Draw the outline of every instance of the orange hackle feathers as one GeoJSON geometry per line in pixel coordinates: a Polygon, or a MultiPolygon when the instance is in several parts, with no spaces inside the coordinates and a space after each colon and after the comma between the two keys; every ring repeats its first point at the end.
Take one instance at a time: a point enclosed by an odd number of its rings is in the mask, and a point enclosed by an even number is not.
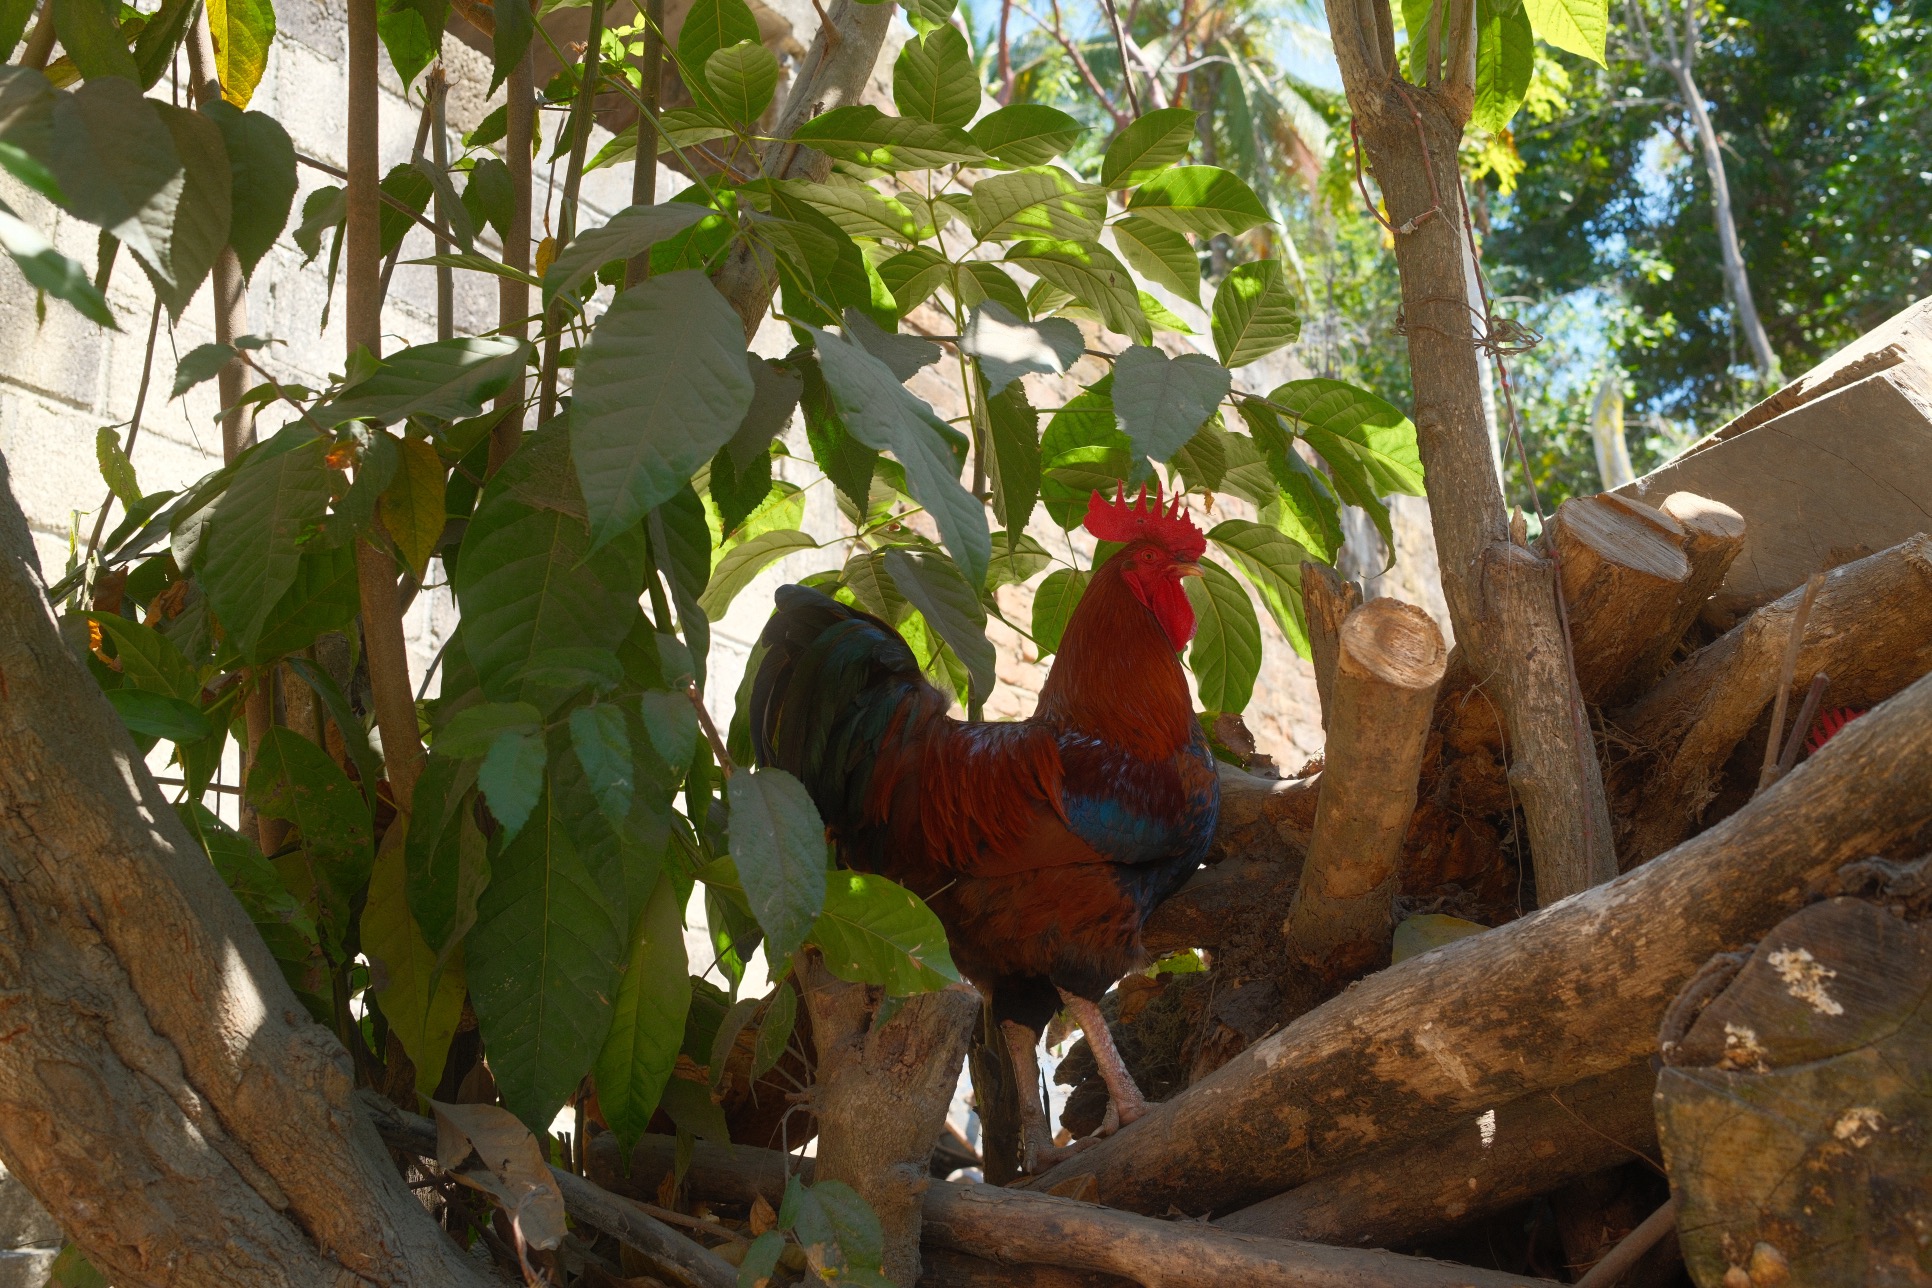
{"type": "Polygon", "coordinates": [[[1101,541],[1129,542],[1144,537],[1155,539],[1177,560],[1187,562],[1198,560],[1205,553],[1207,540],[1183,509],[1183,495],[1176,494],[1170,506],[1165,506],[1157,482],[1151,500],[1145,483],[1134,500],[1126,500],[1123,485],[1117,485],[1117,496],[1109,502],[1098,489],[1092,493],[1084,528],[1101,541]]]}

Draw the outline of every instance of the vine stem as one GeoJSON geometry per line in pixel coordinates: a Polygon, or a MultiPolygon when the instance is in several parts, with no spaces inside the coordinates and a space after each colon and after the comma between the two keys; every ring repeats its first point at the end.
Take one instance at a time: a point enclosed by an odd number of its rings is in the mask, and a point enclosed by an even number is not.
{"type": "Polygon", "coordinates": [[[688,681],[685,692],[695,711],[701,727],[704,732],[717,760],[724,778],[729,779],[737,768],[729,754],[725,743],[703,702],[696,681],[688,681]]]}
{"type": "MultiPolygon", "coordinates": [[[[122,446],[123,455],[130,456],[140,429],[150,382],[162,307],[158,293],[153,306],[142,371],[127,435],[122,446]]],[[[114,492],[110,489],[100,508],[88,543],[85,562],[92,559],[103,534],[106,520],[114,499],[114,492]]]]}
{"type": "MultiPolygon", "coordinates": [[[[506,78],[506,129],[504,155],[513,194],[511,217],[502,250],[504,265],[527,274],[530,268],[533,195],[532,141],[535,115],[533,57],[527,50],[506,78]]],[[[493,474],[516,449],[522,437],[526,379],[521,368],[495,403],[501,417],[492,430],[485,476],[493,474]]],[[[499,334],[527,341],[531,290],[526,280],[508,276],[499,279],[499,334]]]]}
{"type": "MultiPolygon", "coordinates": [[[[573,134],[557,228],[557,245],[560,252],[574,238],[589,133],[594,117],[594,102],[600,77],[601,40],[605,14],[604,0],[590,0],[590,26],[572,112],[571,126],[573,134]]],[[[540,426],[552,417],[556,403],[561,340],[567,316],[567,304],[558,300],[549,311],[541,378],[538,422],[540,426]]]]}

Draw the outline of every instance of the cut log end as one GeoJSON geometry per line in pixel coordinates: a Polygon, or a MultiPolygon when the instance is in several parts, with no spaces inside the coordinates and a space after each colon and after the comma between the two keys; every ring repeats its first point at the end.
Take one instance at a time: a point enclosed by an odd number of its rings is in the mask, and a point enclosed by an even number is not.
{"type": "Polygon", "coordinates": [[[1397,600],[1385,598],[1368,602],[1352,613],[1342,626],[1337,667],[1350,675],[1406,691],[1433,691],[1442,679],[1448,658],[1440,630],[1425,610],[1397,600]]]}

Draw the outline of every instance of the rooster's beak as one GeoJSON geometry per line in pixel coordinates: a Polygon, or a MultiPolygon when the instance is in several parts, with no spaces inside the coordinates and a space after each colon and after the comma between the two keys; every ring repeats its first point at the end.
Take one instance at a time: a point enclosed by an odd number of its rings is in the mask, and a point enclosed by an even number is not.
{"type": "Polygon", "coordinates": [[[1190,562],[1181,562],[1173,565],[1176,577],[1203,577],[1204,573],[1202,568],[1199,564],[1190,562]]]}

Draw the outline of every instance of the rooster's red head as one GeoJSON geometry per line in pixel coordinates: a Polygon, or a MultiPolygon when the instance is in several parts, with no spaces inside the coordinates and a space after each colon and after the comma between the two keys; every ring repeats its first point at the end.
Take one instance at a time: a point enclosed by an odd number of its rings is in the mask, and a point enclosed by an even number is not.
{"type": "Polygon", "coordinates": [[[1142,604],[1154,615],[1176,651],[1185,647],[1195,631],[1194,613],[1180,582],[1183,577],[1203,575],[1197,562],[1206,550],[1207,540],[1185,512],[1181,495],[1165,507],[1157,484],[1151,499],[1144,484],[1136,498],[1129,502],[1121,486],[1110,502],[1098,490],[1092,494],[1084,528],[1098,539],[1127,543],[1109,562],[1121,565],[1121,578],[1142,604]]]}

